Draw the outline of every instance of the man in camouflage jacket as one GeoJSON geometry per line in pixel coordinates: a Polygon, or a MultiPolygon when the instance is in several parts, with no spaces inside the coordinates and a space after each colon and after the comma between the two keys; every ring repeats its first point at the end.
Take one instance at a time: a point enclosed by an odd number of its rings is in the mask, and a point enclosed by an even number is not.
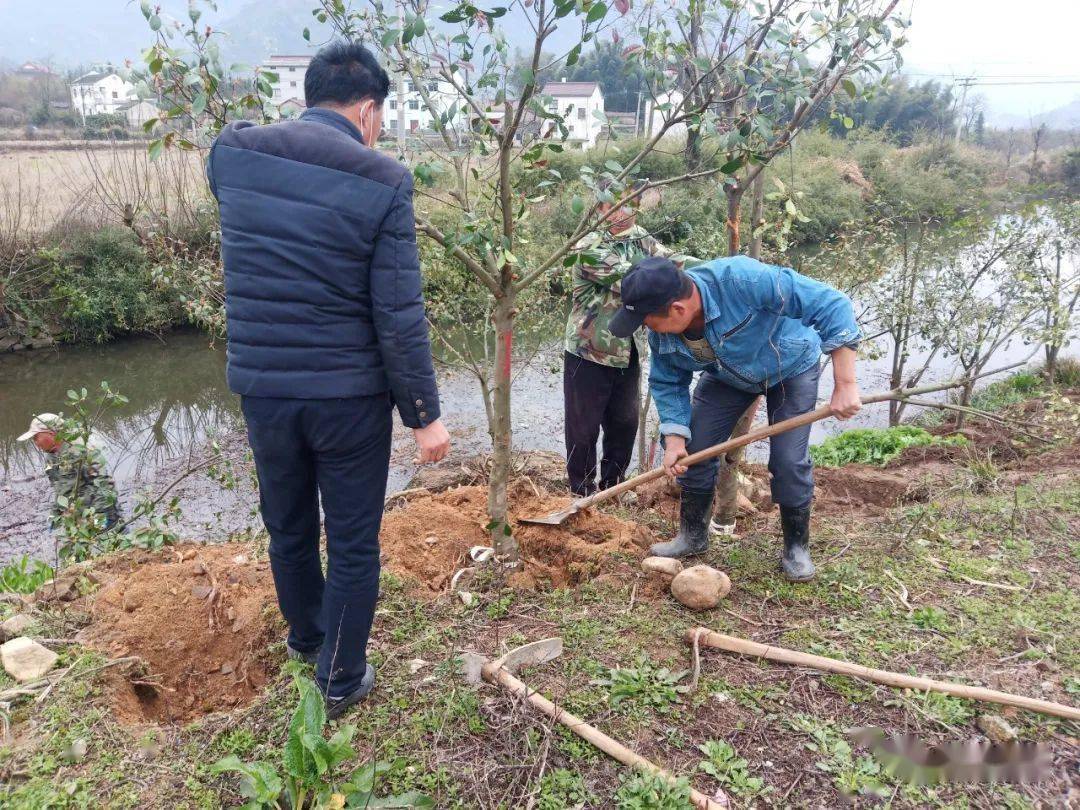
{"type": "MultiPolygon", "coordinates": [[[[592,261],[576,265],[573,272],[572,304],[566,328],[564,366],[565,435],[569,486],[574,495],[586,495],[596,491],[597,441],[603,429],[603,453],[600,465],[600,489],[620,483],[630,462],[637,431],[640,405],[640,359],[647,351],[647,344],[641,331],[630,338],[617,338],[608,331],[608,323],[621,304],[619,281],[635,261],[646,256],[671,256],[671,252],[635,223],[637,199],[612,214],[604,230],[590,233],[575,247],[592,261]]],[[[598,209],[605,216],[612,206],[603,202],[598,209]]]]}
{"type": "Polygon", "coordinates": [[[57,435],[63,426],[61,417],[54,414],[40,414],[33,419],[29,430],[18,438],[22,441],[32,440],[36,446],[50,457],[44,469],[54,489],[54,496],[51,521],[56,526],[64,513],[71,509],[93,512],[103,520],[103,528],[108,529],[120,522],[117,491],[113,479],[107,472],[106,461],[93,434],[86,443],[80,440],[64,442],[57,435]]]}

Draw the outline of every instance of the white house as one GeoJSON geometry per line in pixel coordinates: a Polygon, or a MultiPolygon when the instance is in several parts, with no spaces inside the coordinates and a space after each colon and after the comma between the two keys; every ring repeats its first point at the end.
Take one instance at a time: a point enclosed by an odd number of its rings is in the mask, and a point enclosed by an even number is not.
{"type": "Polygon", "coordinates": [[[74,80],[70,88],[73,108],[84,118],[90,115],[115,113],[119,111],[119,107],[129,101],[138,100],[135,86],[121,77],[112,66],[102,66],[74,80]]]}
{"type": "MultiPolygon", "coordinates": [[[[420,91],[415,87],[411,78],[405,78],[402,97],[398,98],[396,77],[391,75],[390,94],[384,106],[384,128],[387,134],[396,137],[399,105],[405,110],[404,128],[406,133],[418,132],[432,129],[435,114],[447,111],[452,107],[457,96],[449,82],[439,78],[432,78],[423,80],[431,103],[430,109],[424,101],[420,91]]],[[[278,80],[272,83],[272,101],[283,116],[295,115],[304,109],[304,80],[311,57],[304,55],[273,55],[263,64],[263,68],[276,74],[278,80]]],[[[464,120],[464,113],[458,113],[451,123],[456,126],[464,120]]]]}
{"type": "MultiPolygon", "coordinates": [[[[684,97],[680,91],[675,89],[658,93],[655,99],[651,98],[645,100],[644,125],[644,137],[649,138],[654,137],[663,127],[665,123],[680,113],[678,109],[684,97]]],[[[687,129],[685,122],[680,121],[671,125],[666,131],[664,136],[685,136],[687,129]]]]}
{"type": "Polygon", "coordinates": [[[279,107],[287,102],[298,101],[302,104],[304,97],[304,80],[311,57],[307,55],[271,55],[262,66],[264,70],[269,71],[277,75],[277,81],[271,82],[272,92],[271,102],[279,107]]]}
{"type": "Polygon", "coordinates": [[[159,117],[160,111],[156,103],[146,99],[135,99],[121,104],[115,112],[121,113],[125,116],[129,129],[139,129],[148,121],[159,117]]]}
{"type": "Polygon", "coordinates": [[[569,131],[568,140],[585,148],[593,148],[603,129],[603,123],[596,113],[603,114],[604,108],[604,99],[598,83],[594,82],[569,82],[564,79],[559,82],[548,83],[542,90],[542,96],[549,97],[546,102],[549,110],[561,114],[569,131]]]}

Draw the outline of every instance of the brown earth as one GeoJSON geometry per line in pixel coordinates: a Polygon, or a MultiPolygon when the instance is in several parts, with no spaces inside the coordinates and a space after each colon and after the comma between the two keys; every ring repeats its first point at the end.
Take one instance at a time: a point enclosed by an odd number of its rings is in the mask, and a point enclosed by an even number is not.
{"type": "MultiPolygon", "coordinates": [[[[525,561],[524,570],[511,576],[511,584],[520,588],[557,587],[578,583],[600,573],[615,573],[625,567],[609,557],[621,554],[623,561],[638,559],[655,539],[647,529],[593,509],[573,517],[557,528],[517,523],[517,517],[542,515],[565,507],[570,501],[569,496],[552,495],[520,479],[511,486],[511,522],[525,561]]],[[[382,561],[390,570],[406,575],[424,585],[431,596],[446,590],[455,571],[473,565],[468,553],[471,546],[489,546],[486,487],[466,486],[435,494],[426,494],[410,498],[406,504],[385,513],[381,535],[382,561]]]]}
{"type": "Polygon", "coordinates": [[[139,552],[116,555],[94,569],[103,584],[90,601],[91,623],[78,634],[79,641],[114,658],[132,656],[142,661],[129,668],[115,667],[110,670],[108,685],[118,720],[130,724],[186,721],[214,711],[231,710],[250,702],[261,690],[280,661],[271,661],[267,646],[284,635],[276,608],[273,584],[268,561],[252,561],[247,545],[233,543],[218,545],[181,545],[159,553],[139,552]]]}

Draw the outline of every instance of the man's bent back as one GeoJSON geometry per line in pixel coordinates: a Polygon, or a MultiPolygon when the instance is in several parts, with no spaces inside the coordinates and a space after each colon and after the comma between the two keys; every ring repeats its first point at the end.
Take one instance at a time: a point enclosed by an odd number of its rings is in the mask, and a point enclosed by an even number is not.
{"type": "Polygon", "coordinates": [[[440,460],[450,444],[441,422],[423,303],[413,221],[411,176],[402,165],[366,146],[377,139],[390,80],[371,54],[359,44],[335,43],[321,50],[311,62],[304,84],[309,109],[297,120],[262,126],[238,121],[224,128],[208,159],[208,178],[220,206],[228,336],[228,383],[240,395],[259,478],[262,517],[271,537],[270,554],[280,608],[289,624],[289,655],[317,662],[316,676],[335,715],[370,692],[374,677],[365,655],[378,587],[379,563],[378,537],[389,462],[392,405],[415,432],[423,461],[440,460]],[[320,495],[325,516],[329,562],[324,583],[318,554],[320,495]]]}

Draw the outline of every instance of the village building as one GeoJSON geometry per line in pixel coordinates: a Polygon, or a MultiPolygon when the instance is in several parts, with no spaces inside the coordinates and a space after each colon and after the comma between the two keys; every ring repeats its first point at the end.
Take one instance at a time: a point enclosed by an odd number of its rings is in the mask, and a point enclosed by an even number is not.
{"type": "Polygon", "coordinates": [[[70,87],[72,108],[84,118],[93,115],[118,113],[120,107],[128,102],[138,100],[135,85],[123,78],[110,64],[98,67],[74,80],[70,87]]]}
{"type": "Polygon", "coordinates": [[[569,142],[584,149],[593,148],[604,129],[604,98],[598,82],[569,82],[565,80],[549,83],[542,89],[542,96],[548,97],[546,102],[549,110],[562,115],[569,132],[568,137],[569,142]]]}

